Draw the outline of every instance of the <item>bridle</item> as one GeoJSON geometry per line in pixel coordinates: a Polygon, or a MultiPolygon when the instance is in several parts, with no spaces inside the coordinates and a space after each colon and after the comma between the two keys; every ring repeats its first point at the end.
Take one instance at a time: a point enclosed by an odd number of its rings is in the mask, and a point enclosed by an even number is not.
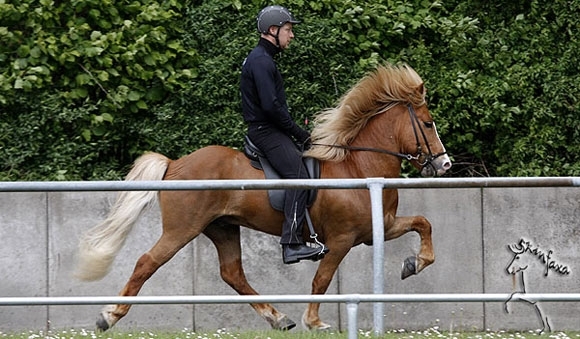
{"type": "MultiPolygon", "coordinates": [[[[424,131],[421,126],[421,122],[418,117],[412,105],[408,104],[407,106],[416,142],[417,151],[415,155],[408,153],[401,153],[379,148],[365,147],[349,146],[320,144],[314,143],[311,145],[345,149],[351,151],[367,151],[390,155],[410,161],[416,161],[423,168],[430,165],[434,170],[435,168],[432,164],[432,162],[439,157],[448,153],[444,152],[433,154],[431,150],[424,131]],[[421,144],[418,131],[420,133],[426,146],[428,153],[424,153],[421,144]]],[[[398,104],[397,102],[394,102],[377,111],[376,115],[381,114],[386,112],[398,104]]]]}

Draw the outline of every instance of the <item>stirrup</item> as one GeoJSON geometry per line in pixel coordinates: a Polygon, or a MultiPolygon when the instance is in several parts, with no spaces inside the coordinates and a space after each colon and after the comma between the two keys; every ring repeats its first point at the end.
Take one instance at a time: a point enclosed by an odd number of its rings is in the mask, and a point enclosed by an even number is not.
{"type": "Polygon", "coordinates": [[[310,237],[320,248],[321,249],[318,255],[320,256],[324,256],[329,250],[323,243],[318,240],[318,235],[314,230],[313,225],[308,209],[306,209],[306,218],[307,224],[309,228],[310,233],[310,237]]]}

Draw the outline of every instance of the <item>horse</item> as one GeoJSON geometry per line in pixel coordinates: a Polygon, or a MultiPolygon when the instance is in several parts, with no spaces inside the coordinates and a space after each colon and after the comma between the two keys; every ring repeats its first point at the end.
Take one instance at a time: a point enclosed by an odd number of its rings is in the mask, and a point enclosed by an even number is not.
{"type": "MultiPolygon", "coordinates": [[[[567,266],[557,264],[551,259],[552,251],[544,251],[522,238],[519,242],[508,246],[509,250],[513,255],[506,267],[507,274],[512,275],[514,288],[515,290],[504,303],[504,309],[506,313],[510,313],[509,309],[509,305],[515,294],[524,294],[529,293],[529,289],[526,288],[526,272],[533,271],[539,267],[543,270],[544,277],[547,277],[551,269],[561,275],[570,274],[567,266]],[[516,281],[518,285],[516,290],[516,281]]],[[[526,302],[533,306],[542,327],[540,332],[551,332],[551,326],[549,318],[542,309],[539,302],[527,299],[525,296],[520,299],[526,302]]]]}
{"type": "MultiPolygon", "coordinates": [[[[338,178],[399,177],[403,160],[409,161],[424,177],[442,176],[452,165],[427,106],[425,85],[417,72],[407,64],[385,63],[368,72],[337,101],[336,106],[322,110],[316,115],[311,135],[311,146],[303,155],[319,160],[320,178],[338,178]]],[[[145,207],[157,202],[161,210],[162,233],[156,244],[139,258],[127,283],[120,292],[120,296],[135,296],[147,280],[182,248],[200,234],[206,235],[217,249],[221,278],[240,295],[258,295],[246,279],[241,259],[240,226],[280,237],[282,228],[283,214],[269,206],[267,190],[198,190],[192,191],[136,191],[120,192],[106,219],[86,232],[80,239],[77,262],[76,276],[82,280],[98,280],[106,275],[132,227],[145,207]]],[[[311,294],[324,294],[342,260],[352,247],[362,244],[372,245],[372,224],[370,196],[366,190],[320,190],[309,210],[315,233],[330,250],[319,263],[311,288],[311,294]]],[[[197,150],[176,160],[154,152],[145,153],[135,161],[125,180],[177,180],[264,179],[264,173],[251,166],[249,158],[242,152],[225,146],[211,145],[197,150]]],[[[397,238],[410,231],[420,234],[420,251],[403,262],[402,278],[419,273],[435,261],[429,220],[422,216],[397,216],[398,194],[396,189],[383,189],[384,241],[397,238]]],[[[297,324],[268,303],[250,303],[251,307],[276,330],[290,330],[297,324]]],[[[118,304],[104,306],[97,321],[97,330],[106,331],[127,314],[131,305],[118,304]]],[[[319,303],[309,303],[302,317],[302,325],[309,330],[324,330],[331,327],[319,318],[319,303]]],[[[305,229],[304,241],[311,242],[305,229]]]]}

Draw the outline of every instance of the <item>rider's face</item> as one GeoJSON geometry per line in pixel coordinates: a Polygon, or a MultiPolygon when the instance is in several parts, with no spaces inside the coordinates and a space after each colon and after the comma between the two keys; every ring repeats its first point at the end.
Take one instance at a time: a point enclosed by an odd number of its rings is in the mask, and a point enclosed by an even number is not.
{"type": "MultiPolygon", "coordinates": [[[[286,49],[289,45],[291,41],[294,37],[293,28],[293,24],[291,23],[286,23],[279,29],[278,36],[280,47],[282,49],[286,49]]],[[[269,29],[271,29],[273,34],[275,35],[278,30],[278,27],[274,26],[269,29]]]]}

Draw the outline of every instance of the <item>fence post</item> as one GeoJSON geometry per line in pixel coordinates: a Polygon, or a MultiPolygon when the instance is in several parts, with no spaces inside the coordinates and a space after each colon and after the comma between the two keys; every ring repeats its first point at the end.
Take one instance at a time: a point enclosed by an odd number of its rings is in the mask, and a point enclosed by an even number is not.
{"type": "Polygon", "coordinates": [[[359,336],[357,336],[358,325],[357,327],[358,308],[359,302],[357,301],[346,302],[347,315],[347,319],[348,333],[348,339],[355,339],[359,336]]]}
{"type": "MultiPolygon", "coordinates": [[[[384,282],[384,231],[383,201],[382,197],[383,189],[383,178],[369,178],[367,181],[370,193],[372,213],[373,241],[373,294],[384,294],[383,286],[384,282]]],[[[383,322],[383,303],[375,302],[373,305],[373,314],[374,334],[378,336],[383,334],[384,327],[383,322]]]]}

